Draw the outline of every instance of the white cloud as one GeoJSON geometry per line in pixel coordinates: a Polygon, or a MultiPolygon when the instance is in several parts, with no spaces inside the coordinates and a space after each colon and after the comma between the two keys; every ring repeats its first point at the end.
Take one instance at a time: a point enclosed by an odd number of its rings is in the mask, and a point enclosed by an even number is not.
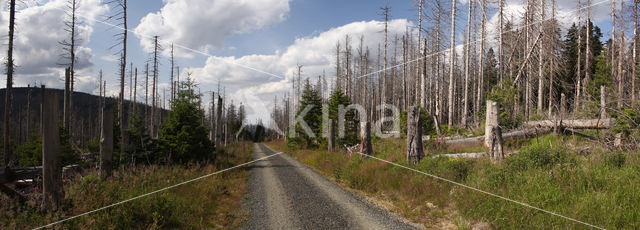
{"type": "MultiPolygon", "coordinates": [[[[67,9],[67,0],[53,0],[42,4],[24,4],[16,14],[16,25],[14,45],[14,59],[17,66],[14,85],[18,86],[30,84],[36,82],[45,84],[49,87],[59,87],[63,86],[62,77],[64,73],[63,68],[58,64],[65,62],[60,58],[63,51],[59,42],[68,39],[69,34],[64,31],[65,10],[67,9]]],[[[108,7],[102,4],[100,0],[85,0],[80,2],[77,14],[80,15],[77,30],[79,41],[76,48],[76,75],[79,76],[76,89],[82,91],[90,91],[93,87],[93,80],[82,81],[83,76],[93,67],[92,59],[93,55],[91,49],[86,46],[89,42],[90,36],[93,31],[93,23],[95,18],[108,11],[108,7]]],[[[4,6],[1,9],[2,13],[0,33],[7,34],[8,26],[8,7],[4,6]]],[[[6,51],[2,51],[0,55],[6,61],[6,51]]],[[[0,4],[6,4],[6,0],[0,0],[0,4]]],[[[3,77],[2,85],[6,84],[3,77]]]]}
{"type": "MultiPolygon", "coordinates": [[[[319,33],[314,36],[298,38],[285,51],[277,51],[271,55],[251,55],[240,57],[209,57],[202,68],[190,68],[184,69],[182,75],[190,74],[206,90],[214,90],[218,82],[227,87],[227,94],[235,101],[241,101],[247,94],[256,95],[264,101],[267,105],[271,106],[275,95],[281,96],[285,92],[290,89],[292,73],[297,70],[297,65],[303,65],[303,78],[311,78],[314,83],[319,75],[326,71],[327,81],[332,83],[335,75],[335,47],[338,40],[344,50],[345,35],[350,36],[352,50],[354,54],[360,42],[360,36],[364,36],[364,47],[369,47],[371,54],[371,60],[376,60],[378,44],[384,43],[383,23],[378,21],[362,21],[348,24],[319,33]],[[243,67],[239,65],[248,66],[285,78],[280,78],[243,67]]],[[[411,23],[405,19],[396,19],[389,22],[389,34],[390,40],[397,34],[401,37],[408,28],[414,34],[411,23]]],[[[393,50],[391,43],[389,48],[391,56],[393,50]]],[[[260,117],[265,118],[266,114],[260,117]]]]}
{"type": "MultiPolygon", "coordinates": [[[[168,0],[159,12],[150,13],[141,19],[140,23],[135,29],[135,34],[140,38],[142,46],[148,51],[154,50],[152,37],[156,35],[165,41],[170,41],[185,47],[206,52],[209,48],[221,47],[225,39],[236,34],[240,34],[263,28],[268,25],[283,21],[289,11],[289,0],[180,0],[168,0]]],[[[176,49],[176,55],[186,57],[192,56],[192,52],[187,52],[176,49]]]]}

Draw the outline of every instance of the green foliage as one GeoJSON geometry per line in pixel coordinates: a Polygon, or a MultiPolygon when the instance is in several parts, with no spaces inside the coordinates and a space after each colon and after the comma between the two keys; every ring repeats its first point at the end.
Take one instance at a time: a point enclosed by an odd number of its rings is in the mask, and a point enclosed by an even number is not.
{"type": "Polygon", "coordinates": [[[19,158],[19,165],[25,167],[38,166],[42,165],[42,140],[41,136],[39,132],[33,132],[30,136],[28,141],[23,144],[16,149],[16,154],[19,158]]]}
{"type": "Polygon", "coordinates": [[[565,166],[568,164],[575,164],[575,160],[570,156],[564,148],[559,146],[554,148],[544,143],[539,144],[534,144],[524,147],[516,154],[506,159],[507,167],[517,171],[522,170],[543,168],[544,169],[549,169],[555,166],[565,166]]]}
{"type": "Polygon", "coordinates": [[[136,162],[157,163],[163,160],[162,156],[159,151],[159,143],[149,136],[144,116],[136,111],[138,109],[134,109],[134,113],[130,121],[131,128],[129,130],[130,134],[129,145],[128,143],[129,150],[128,155],[124,159],[132,164],[136,162]]]}
{"type": "MultiPolygon", "coordinates": [[[[518,95],[520,94],[520,90],[516,89],[513,85],[513,81],[509,80],[505,80],[502,87],[495,85],[491,91],[487,96],[487,99],[498,102],[500,109],[500,121],[502,126],[508,129],[518,127],[522,122],[523,118],[519,115],[513,113],[514,109],[514,105],[516,105],[518,95]]],[[[482,111],[486,111],[486,105],[484,105],[482,111]]],[[[482,116],[484,119],[484,112],[482,112],[482,116]]]]}
{"type": "Polygon", "coordinates": [[[633,134],[637,136],[640,128],[640,105],[637,104],[632,107],[628,107],[622,108],[620,112],[612,113],[612,117],[616,118],[615,120],[615,124],[612,130],[617,133],[622,133],[626,138],[633,134]]]}
{"type": "MultiPolygon", "coordinates": [[[[573,92],[576,84],[576,77],[578,54],[580,51],[583,56],[586,52],[586,33],[587,29],[585,24],[580,27],[573,24],[567,31],[563,45],[561,59],[563,66],[562,70],[559,74],[558,81],[564,83],[559,85],[560,92],[573,92]],[[581,38],[581,50],[578,49],[579,37],[581,38]],[[578,34],[582,32],[581,36],[578,34]]],[[[592,22],[589,22],[589,26],[591,34],[590,46],[592,57],[597,57],[601,55],[603,49],[603,45],[600,39],[602,36],[601,30],[598,26],[594,26],[592,22]]],[[[598,60],[591,62],[590,69],[594,78],[598,78],[595,74],[599,68],[598,65],[598,60]]],[[[565,93],[567,97],[567,101],[569,102],[573,100],[576,95],[572,93],[565,93]]],[[[586,69],[585,62],[582,60],[580,69],[584,70],[586,69]]],[[[600,95],[598,93],[590,95],[600,95]]],[[[599,91],[599,87],[595,90],[599,91]]],[[[586,92],[590,92],[588,88],[586,92]]]]}
{"type": "Polygon", "coordinates": [[[303,92],[301,96],[300,106],[298,111],[296,112],[296,116],[298,116],[306,109],[304,108],[310,107],[310,110],[302,118],[307,124],[315,136],[315,138],[307,135],[300,124],[296,124],[295,131],[296,129],[296,137],[302,138],[305,142],[307,146],[314,146],[318,144],[317,139],[321,137],[322,127],[322,100],[317,90],[313,88],[308,81],[305,84],[303,92]]]}
{"type": "Polygon", "coordinates": [[[171,110],[160,130],[159,137],[161,143],[163,156],[167,156],[171,155],[170,161],[185,162],[202,159],[209,157],[213,150],[212,145],[208,139],[208,129],[200,123],[204,116],[204,110],[200,109],[201,95],[195,93],[193,89],[195,82],[188,80],[182,83],[181,89],[171,106],[171,110]]]}
{"type": "MultiPolygon", "coordinates": [[[[425,135],[436,135],[436,131],[433,122],[433,117],[428,114],[424,108],[420,108],[420,118],[422,121],[422,134],[425,135]]],[[[408,114],[407,110],[405,110],[400,113],[399,120],[399,125],[401,133],[405,135],[407,134],[407,124],[408,114]]]]}
{"type": "Polygon", "coordinates": [[[589,81],[586,87],[587,92],[591,95],[594,100],[600,100],[600,87],[603,86],[610,90],[611,86],[613,83],[613,79],[611,76],[611,65],[608,64],[610,57],[603,54],[602,54],[596,58],[595,68],[595,72],[591,81],[589,81]]]}
{"type": "MultiPolygon", "coordinates": [[[[354,144],[358,142],[358,133],[359,118],[356,114],[356,110],[351,109],[346,111],[344,117],[344,138],[336,138],[338,146],[342,146],[344,144],[350,145],[354,144]]],[[[333,91],[333,92],[329,100],[328,106],[329,112],[329,118],[334,120],[336,127],[336,132],[338,129],[339,117],[339,108],[342,104],[345,108],[351,104],[349,97],[343,93],[341,89],[337,89],[333,91]]]]}
{"type": "Polygon", "coordinates": [[[67,129],[60,127],[59,130],[61,160],[61,164],[64,166],[66,165],[70,165],[79,163],[80,160],[79,153],[71,144],[71,137],[67,129]]]}

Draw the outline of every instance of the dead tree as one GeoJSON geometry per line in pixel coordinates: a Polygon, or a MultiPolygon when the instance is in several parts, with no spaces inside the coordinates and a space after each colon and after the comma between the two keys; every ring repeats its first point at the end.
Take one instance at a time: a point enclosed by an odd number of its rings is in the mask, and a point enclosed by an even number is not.
{"type": "Polygon", "coordinates": [[[221,146],[222,140],[222,122],[223,124],[222,117],[222,97],[218,96],[216,112],[216,123],[215,142],[215,147],[218,148],[221,146]]]}
{"type": "Polygon", "coordinates": [[[43,91],[41,107],[42,147],[42,159],[43,165],[42,169],[43,183],[43,206],[47,210],[52,211],[56,210],[61,203],[64,196],[62,189],[62,177],[60,157],[60,143],[58,122],[58,105],[57,94],[52,91],[45,91],[43,85],[43,91]]]}
{"type": "Polygon", "coordinates": [[[636,84],[637,72],[638,60],[637,53],[638,45],[638,41],[640,38],[638,34],[638,16],[639,12],[638,11],[640,0],[634,0],[633,12],[634,18],[633,42],[632,55],[632,70],[631,77],[632,75],[631,84],[631,89],[632,87],[631,94],[631,103],[635,105],[636,99],[636,84]]]}
{"type": "Polygon", "coordinates": [[[371,139],[371,131],[370,133],[371,123],[369,122],[362,122],[360,123],[361,127],[361,135],[360,133],[361,139],[361,145],[360,143],[361,149],[361,153],[364,157],[366,155],[370,155],[373,153],[371,139]]]}
{"type": "Polygon", "coordinates": [[[70,111],[71,113],[70,104],[70,94],[71,96],[70,88],[70,68],[65,68],[65,82],[64,95],[63,102],[64,100],[63,109],[63,126],[67,129],[69,129],[70,119],[70,111]]]}
{"type": "Polygon", "coordinates": [[[157,88],[158,80],[158,53],[160,48],[158,42],[158,36],[154,36],[154,42],[153,65],[153,72],[152,95],[152,100],[151,119],[151,123],[152,137],[157,139],[157,129],[158,121],[157,112],[158,102],[157,98],[159,95],[157,94],[158,86],[157,88]]]}
{"type": "Polygon", "coordinates": [[[455,29],[456,7],[456,0],[452,0],[451,17],[451,25],[450,46],[449,69],[449,76],[448,99],[448,117],[447,124],[450,129],[453,125],[454,105],[455,107],[454,98],[454,77],[455,45],[455,29]]]}
{"type": "Polygon", "coordinates": [[[500,162],[504,157],[504,152],[502,147],[503,143],[502,136],[499,119],[499,105],[496,101],[487,100],[486,108],[487,108],[486,114],[485,135],[484,139],[485,143],[485,147],[487,148],[490,155],[493,161],[500,162]]]}
{"type": "Polygon", "coordinates": [[[10,129],[11,131],[10,125],[12,102],[12,88],[14,67],[13,52],[14,37],[15,15],[15,0],[10,0],[9,9],[9,30],[8,39],[9,37],[7,56],[7,62],[6,66],[7,74],[5,97],[4,125],[4,142],[3,146],[4,150],[4,158],[5,174],[9,174],[11,165],[11,158],[10,129]]]}
{"type": "Polygon", "coordinates": [[[465,128],[467,126],[468,112],[469,91],[470,65],[470,53],[471,35],[472,11],[473,1],[469,1],[468,4],[467,26],[465,48],[465,84],[464,89],[463,104],[462,124],[465,128]]]}
{"type": "Polygon", "coordinates": [[[413,164],[417,164],[421,160],[424,155],[422,143],[422,121],[420,118],[420,108],[417,106],[413,106],[408,109],[407,128],[407,162],[413,164]]]}
{"type": "Polygon", "coordinates": [[[112,107],[108,105],[104,105],[102,118],[101,125],[100,152],[100,173],[103,179],[110,176],[112,168],[113,152],[114,148],[113,133],[113,127],[114,115],[112,109],[112,107]]]}
{"type": "Polygon", "coordinates": [[[333,152],[335,147],[335,126],[334,121],[333,119],[329,119],[328,124],[328,137],[327,135],[328,143],[328,150],[329,152],[333,152]]]}
{"type": "Polygon", "coordinates": [[[171,90],[171,94],[170,98],[171,102],[170,104],[172,104],[175,99],[175,95],[174,78],[174,62],[175,64],[174,55],[174,48],[173,44],[171,44],[170,65],[171,63],[170,80],[171,90]]]}
{"type": "MultiPolygon", "coordinates": [[[[122,45],[122,49],[120,52],[120,61],[119,65],[120,71],[120,91],[118,108],[119,116],[120,133],[121,143],[124,143],[125,128],[124,117],[125,116],[124,109],[125,85],[126,64],[127,50],[127,36],[128,32],[127,21],[127,0],[111,0],[109,3],[114,5],[114,8],[117,8],[116,13],[108,18],[118,20],[117,26],[121,26],[122,30],[114,36],[118,39],[121,39],[114,47],[120,44],[122,45]]],[[[120,157],[119,161],[121,161],[124,154],[124,148],[120,148],[120,157]]]]}
{"type": "Polygon", "coordinates": [[[63,46],[63,49],[66,53],[61,56],[65,59],[68,59],[68,63],[62,64],[69,67],[65,69],[65,80],[64,111],[64,118],[63,124],[69,133],[71,133],[71,119],[73,109],[72,102],[75,78],[74,79],[75,67],[75,60],[76,44],[78,41],[76,27],[77,20],[76,11],[78,7],[78,4],[77,0],[69,0],[68,3],[69,12],[66,12],[67,18],[64,22],[65,26],[66,26],[65,31],[70,33],[70,38],[59,43],[63,46]]]}

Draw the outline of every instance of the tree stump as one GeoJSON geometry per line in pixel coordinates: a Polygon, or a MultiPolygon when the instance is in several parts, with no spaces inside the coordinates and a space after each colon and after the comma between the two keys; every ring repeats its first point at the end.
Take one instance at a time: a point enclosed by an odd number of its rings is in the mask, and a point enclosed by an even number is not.
{"type": "Polygon", "coordinates": [[[328,142],[328,150],[329,152],[333,152],[335,147],[335,126],[334,121],[333,119],[329,119],[328,122],[328,134],[327,138],[328,142]]]}
{"type": "Polygon", "coordinates": [[[103,109],[102,123],[100,145],[100,173],[103,179],[111,175],[112,168],[113,152],[114,148],[113,137],[113,127],[114,117],[113,112],[111,106],[105,105],[103,109]]]}
{"type": "Polygon", "coordinates": [[[420,108],[417,106],[413,106],[409,108],[407,119],[407,162],[412,164],[416,164],[422,159],[424,155],[422,143],[422,122],[423,122],[420,118],[420,108]]]}
{"type": "Polygon", "coordinates": [[[502,149],[503,142],[499,119],[499,106],[497,102],[489,100],[487,100],[486,111],[485,137],[485,146],[488,150],[489,154],[494,161],[500,161],[503,159],[504,153],[502,149]]]}
{"type": "Polygon", "coordinates": [[[61,152],[60,145],[58,111],[58,98],[56,93],[52,91],[47,91],[43,89],[44,93],[42,97],[41,109],[42,145],[42,159],[43,165],[42,169],[43,185],[43,207],[47,210],[53,211],[57,209],[61,203],[63,198],[62,183],[62,175],[60,157],[61,152]]]}
{"type": "Polygon", "coordinates": [[[370,131],[371,127],[370,122],[361,122],[361,145],[360,143],[361,149],[361,154],[367,155],[371,155],[373,151],[372,150],[371,138],[370,131]]]}

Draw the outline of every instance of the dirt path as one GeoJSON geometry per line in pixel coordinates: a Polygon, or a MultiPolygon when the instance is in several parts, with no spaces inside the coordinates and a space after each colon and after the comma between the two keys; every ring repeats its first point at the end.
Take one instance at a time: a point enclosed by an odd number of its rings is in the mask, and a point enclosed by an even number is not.
{"type": "MultiPolygon", "coordinates": [[[[409,224],[404,220],[366,201],[361,197],[346,191],[286,154],[280,154],[254,164],[251,169],[249,184],[250,191],[245,206],[250,212],[246,224],[241,228],[248,229],[417,229],[414,225],[409,224]]],[[[277,153],[263,144],[255,144],[254,159],[277,153]]]]}

